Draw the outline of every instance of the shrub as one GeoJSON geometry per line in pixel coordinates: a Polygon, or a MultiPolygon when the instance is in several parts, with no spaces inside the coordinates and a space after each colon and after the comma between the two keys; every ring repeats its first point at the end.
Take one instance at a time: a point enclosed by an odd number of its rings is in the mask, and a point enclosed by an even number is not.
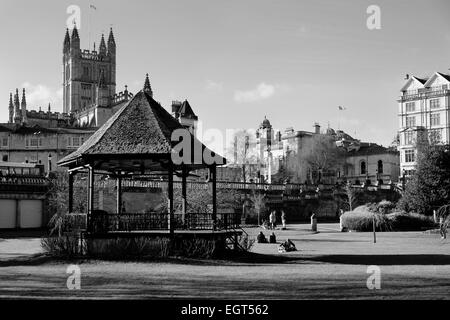
{"type": "Polygon", "coordinates": [[[436,225],[432,217],[427,216],[415,213],[397,212],[393,212],[395,213],[388,214],[387,217],[389,219],[392,226],[394,230],[399,231],[419,231],[423,229],[433,228],[436,225]]]}
{"type": "Polygon", "coordinates": [[[342,225],[345,229],[349,230],[366,232],[373,230],[373,220],[375,217],[375,227],[376,231],[391,231],[392,227],[390,222],[385,215],[379,213],[375,213],[371,212],[366,209],[360,207],[351,212],[347,212],[342,215],[342,225]]]}
{"type": "Polygon", "coordinates": [[[70,258],[80,256],[85,252],[85,247],[78,234],[67,234],[60,236],[52,236],[46,237],[41,239],[41,245],[45,252],[50,255],[55,257],[64,258],[70,258]]]}
{"type": "Polygon", "coordinates": [[[255,239],[250,239],[248,235],[249,234],[245,234],[240,237],[239,242],[240,248],[245,252],[249,252],[253,246],[255,242],[255,239]]]}
{"type": "Polygon", "coordinates": [[[90,257],[109,259],[115,260],[130,259],[155,258],[164,258],[169,256],[170,252],[170,240],[166,238],[133,237],[131,238],[101,239],[87,239],[87,245],[88,253],[90,257]]]}

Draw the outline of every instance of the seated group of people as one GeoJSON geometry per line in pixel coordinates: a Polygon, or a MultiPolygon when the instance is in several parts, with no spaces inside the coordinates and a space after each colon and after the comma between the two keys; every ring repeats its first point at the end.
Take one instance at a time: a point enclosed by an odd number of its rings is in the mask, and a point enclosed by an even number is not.
{"type": "MultiPolygon", "coordinates": [[[[295,244],[289,239],[288,238],[285,242],[281,243],[278,249],[278,252],[282,253],[286,252],[297,251],[295,244]]],[[[257,238],[257,242],[260,243],[276,243],[276,237],[274,233],[272,233],[269,237],[269,242],[263,233],[262,231],[258,234],[257,238]]]]}

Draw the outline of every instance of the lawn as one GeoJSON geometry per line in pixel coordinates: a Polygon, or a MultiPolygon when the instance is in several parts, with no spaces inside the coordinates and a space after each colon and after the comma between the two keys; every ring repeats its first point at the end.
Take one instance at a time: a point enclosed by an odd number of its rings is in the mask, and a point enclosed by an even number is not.
{"type": "MultiPolygon", "coordinates": [[[[290,226],[288,231],[276,231],[278,243],[290,237],[300,251],[279,255],[275,244],[256,244],[250,257],[228,261],[175,260],[158,262],[133,262],[77,261],[81,271],[81,291],[71,291],[66,288],[66,268],[71,263],[42,260],[17,262],[6,260],[0,262],[0,298],[79,298],[83,299],[122,298],[127,299],[158,298],[277,299],[346,299],[350,298],[365,299],[448,299],[450,290],[450,240],[440,240],[438,235],[418,232],[398,233],[378,233],[375,245],[371,233],[336,233],[337,225],[319,225],[319,234],[310,232],[307,225],[290,226]],[[366,283],[368,277],[367,270],[368,265],[378,265],[381,269],[381,290],[367,290],[366,283]]],[[[247,229],[252,236],[256,235],[261,229],[247,229]]],[[[267,237],[270,231],[264,230],[267,237]]]]}

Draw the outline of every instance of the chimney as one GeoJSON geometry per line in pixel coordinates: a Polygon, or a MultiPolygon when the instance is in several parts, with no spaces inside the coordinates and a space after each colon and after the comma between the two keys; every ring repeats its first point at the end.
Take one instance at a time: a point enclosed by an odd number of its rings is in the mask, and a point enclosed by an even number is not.
{"type": "Polygon", "coordinates": [[[319,123],[316,122],[314,125],[315,130],[315,134],[320,134],[320,128],[321,128],[319,124],[319,123]]]}

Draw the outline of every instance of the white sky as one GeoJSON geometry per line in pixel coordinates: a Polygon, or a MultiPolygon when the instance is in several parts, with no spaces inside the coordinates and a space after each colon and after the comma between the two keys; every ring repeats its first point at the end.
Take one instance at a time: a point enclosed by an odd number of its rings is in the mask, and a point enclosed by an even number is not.
{"type": "Polygon", "coordinates": [[[266,114],[275,128],[293,127],[298,130],[311,130],[314,122],[341,128],[360,139],[388,145],[397,131],[397,100],[405,74],[428,75],[435,71],[447,72],[450,67],[450,0],[419,1],[415,0],[320,0],[310,1],[288,0],[216,0],[98,1],[48,1],[0,0],[0,11],[0,97],[4,107],[0,109],[0,122],[7,122],[9,93],[24,86],[28,89],[28,101],[32,108],[45,107],[51,101],[53,110],[62,111],[60,92],[62,80],[62,46],[68,15],[65,11],[70,4],[81,7],[81,48],[88,48],[89,28],[92,41],[99,43],[102,31],[106,33],[113,24],[118,50],[117,88],[120,92],[127,83],[131,92],[141,89],[148,71],[156,100],[169,110],[172,99],[188,100],[206,128],[229,129],[258,127],[266,114]],[[382,29],[373,31],[366,28],[367,7],[373,4],[380,6],[382,29]],[[346,106],[346,111],[338,111],[338,105],[346,106]],[[97,10],[88,9],[90,4],[96,5],[97,10]]]}

